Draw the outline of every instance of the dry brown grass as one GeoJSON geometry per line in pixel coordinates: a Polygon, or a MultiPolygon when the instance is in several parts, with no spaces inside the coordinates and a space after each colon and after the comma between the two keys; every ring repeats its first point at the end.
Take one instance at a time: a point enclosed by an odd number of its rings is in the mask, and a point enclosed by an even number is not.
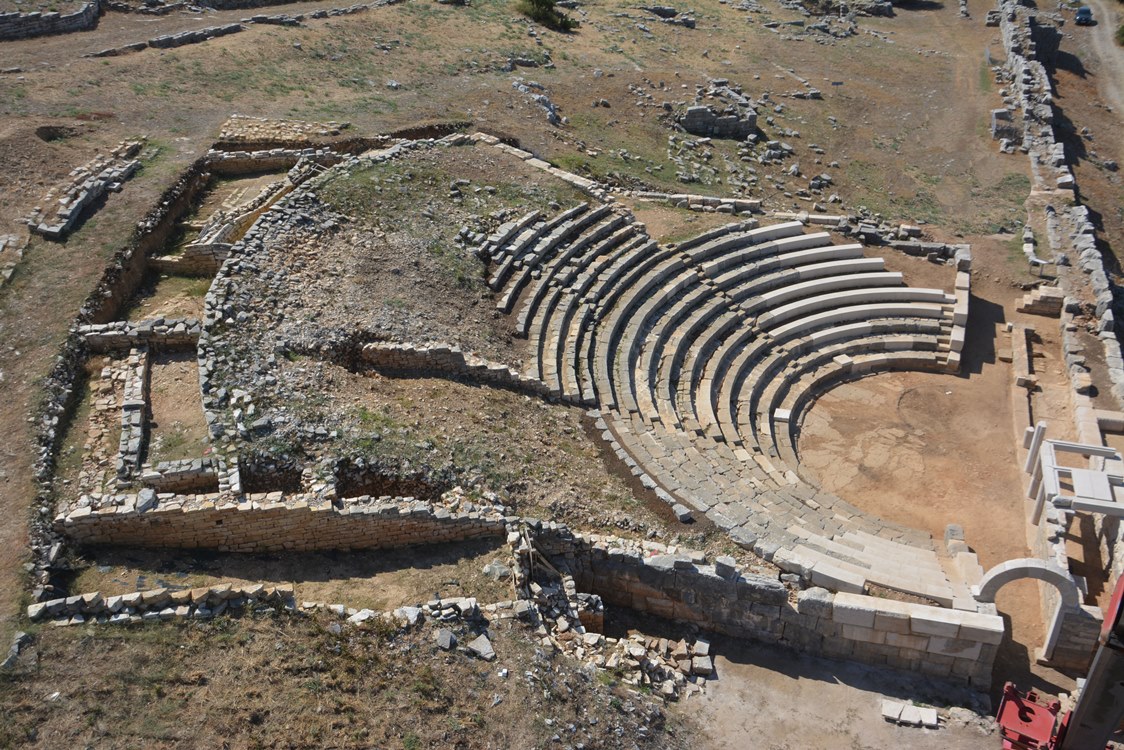
{"type": "Polygon", "coordinates": [[[178,589],[215,585],[222,582],[243,583],[293,584],[297,601],[314,601],[389,611],[401,606],[417,606],[436,597],[472,596],[484,603],[513,599],[514,594],[510,580],[497,581],[482,574],[483,567],[493,561],[506,562],[508,551],[498,539],[387,550],[249,555],[201,551],[94,548],[82,550],[72,588],[76,591],[98,591],[107,596],[158,587],[178,589]]]}
{"type": "MultiPolygon", "coordinates": [[[[328,615],[294,616],[269,612],[202,623],[158,623],[135,627],[43,629],[37,636],[38,666],[0,678],[0,746],[74,747],[345,748],[455,748],[544,747],[556,732],[591,748],[619,747],[637,739],[637,726],[646,713],[626,696],[618,697],[572,661],[539,652],[523,627],[500,622],[488,628],[498,659],[489,664],[458,653],[442,654],[434,643],[430,625],[405,635],[380,626],[330,633],[328,615]]],[[[651,747],[687,747],[688,729],[680,721],[664,730],[659,719],[652,723],[651,747]]],[[[462,643],[476,636],[464,626],[452,624],[462,643]]]]}

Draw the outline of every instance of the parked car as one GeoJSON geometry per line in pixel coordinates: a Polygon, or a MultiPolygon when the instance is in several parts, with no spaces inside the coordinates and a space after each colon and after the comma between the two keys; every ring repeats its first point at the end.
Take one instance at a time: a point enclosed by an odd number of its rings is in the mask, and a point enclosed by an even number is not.
{"type": "Polygon", "coordinates": [[[1094,23],[1092,9],[1088,6],[1080,6],[1076,12],[1075,17],[1075,25],[1093,25],[1094,23]]]}

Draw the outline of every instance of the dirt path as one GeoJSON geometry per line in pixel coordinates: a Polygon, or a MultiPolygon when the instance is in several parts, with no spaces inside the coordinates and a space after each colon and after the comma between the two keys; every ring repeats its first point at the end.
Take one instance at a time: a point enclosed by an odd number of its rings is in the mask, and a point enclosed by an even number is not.
{"type": "Polygon", "coordinates": [[[751,747],[760,750],[794,750],[798,748],[911,748],[915,750],[990,750],[999,746],[998,740],[979,725],[954,722],[935,730],[906,728],[888,724],[881,717],[881,701],[884,696],[901,702],[924,701],[932,687],[903,675],[860,665],[801,656],[765,646],[747,646],[715,641],[717,679],[708,683],[706,693],[681,707],[691,712],[706,730],[706,741],[699,745],[714,750],[738,750],[751,747]]]}
{"type": "Polygon", "coordinates": [[[205,453],[208,434],[199,388],[199,376],[194,351],[160,356],[153,361],[151,372],[151,409],[152,419],[148,461],[154,464],[159,462],[201,458],[205,453]]]}
{"type": "Polygon", "coordinates": [[[1124,50],[1115,44],[1114,35],[1121,20],[1114,3],[1105,2],[1105,0],[1086,0],[1093,9],[1097,21],[1096,25],[1082,29],[1088,32],[1092,47],[1100,64],[1103,68],[1097,78],[1097,83],[1103,96],[1110,101],[1114,108],[1124,116],[1124,50]]]}

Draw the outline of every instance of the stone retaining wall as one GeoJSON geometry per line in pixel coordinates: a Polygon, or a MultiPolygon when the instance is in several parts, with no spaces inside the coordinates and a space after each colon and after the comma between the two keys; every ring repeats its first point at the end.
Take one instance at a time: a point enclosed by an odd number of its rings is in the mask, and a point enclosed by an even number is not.
{"type": "Polygon", "coordinates": [[[125,351],[138,346],[145,346],[168,350],[183,350],[193,348],[197,343],[202,327],[201,322],[195,318],[183,319],[171,319],[157,318],[134,323],[125,321],[80,326],[78,330],[83,337],[90,352],[99,353],[119,351],[125,351]]]}
{"type": "Polygon", "coordinates": [[[537,549],[572,573],[580,590],[598,594],[608,603],[667,618],[697,623],[703,628],[731,636],[785,645],[801,652],[885,666],[965,683],[984,691],[990,686],[992,665],[1004,633],[1004,620],[995,614],[960,611],[848,593],[833,594],[822,588],[809,588],[794,595],[776,579],[750,574],[739,574],[731,558],[719,558],[711,565],[698,553],[659,554],[655,544],[646,549],[611,538],[577,536],[557,525],[546,523],[534,539],[537,549]]]}
{"type": "Polygon", "coordinates": [[[147,45],[154,48],[173,48],[202,42],[243,31],[245,27],[239,23],[231,23],[226,25],[186,31],[174,34],[158,36],[147,41],[147,45]]]}
{"type": "Polygon", "coordinates": [[[69,233],[89,207],[93,206],[105,193],[120,191],[124,182],[131,178],[141,166],[140,161],[134,158],[143,146],[143,140],[121,142],[107,155],[98,156],[70,173],[70,184],[62,188],[51,188],[43,201],[51,208],[43,209],[38,206],[27,220],[32,231],[52,239],[61,239],[69,233]]]}
{"type": "Polygon", "coordinates": [[[227,243],[217,242],[205,244],[192,244],[185,247],[182,253],[174,256],[158,256],[149,259],[148,267],[155,272],[175,275],[209,277],[214,275],[229,255],[232,245],[227,243]]]}
{"type": "Polygon", "coordinates": [[[393,548],[492,537],[504,538],[506,532],[505,517],[492,511],[460,512],[422,502],[388,498],[385,502],[364,498],[338,507],[330,501],[292,497],[282,502],[281,493],[273,493],[273,501],[264,496],[251,502],[237,503],[220,496],[161,496],[154,507],[142,511],[142,495],[127,497],[122,505],[97,508],[81,508],[56,519],[56,527],[77,543],[169,548],[194,548],[244,552],[337,550],[393,548]]]}
{"type": "Polygon", "coordinates": [[[346,158],[336,151],[326,148],[316,148],[296,149],[276,148],[263,151],[222,151],[212,150],[204,157],[208,170],[214,174],[231,175],[241,175],[279,171],[293,168],[303,157],[325,167],[333,166],[346,158]]]}
{"type": "Polygon", "coordinates": [[[25,13],[0,13],[0,41],[12,40],[88,30],[96,27],[101,11],[99,0],[92,0],[73,13],[64,15],[56,12],[44,13],[39,12],[25,13]]]}
{"type": "Polygon", "coordinates": [[[139,471],[148,440],[149,426],[148,419],[149,389],[151,357],[147,347],[141,347],[131,351],[125,363],[125,371],[126,375],[120,421],[119,446],[116,459],[116,474],[119,482],[129,481],[139,471]]]}
{"type": "Polygon", "coordinates": [[[476,381],[520,391],[546,395],[548,390],[544,383],[534,378],[526,377],[505,365],[482,359],[470,353],[464,353],[458,346],[447,344],[418,345],[407,343],[373,343],[362,346],[361,357],[379,370],[398,373],[435,374],[446,376],[464,376],[476,381]]]}
{"type": "Polygon", "coordinates": [[[140,478],[144,485],[161,493],[203,493],[217,490],[218,481],[217,474],[219,469],[218,462],[209,458],[164,462],[146,468],[140,478]]]}
{"type": "Polygon", "coordinates": [[[89,621],[119,624],[184,617],[207,618],[223,614],[229,609],[238,609],[251,604],[278,606],[295,609],[294,593],[292,585],[266,586],[262,584],[234,585],[227,583],[214,586],[179,590],[161,588],[106,597],[97,592],[49,600],[29,606],[27,612],[29,619],[35,621],[49,619],[58,624],[81,624],[89,621]]]}

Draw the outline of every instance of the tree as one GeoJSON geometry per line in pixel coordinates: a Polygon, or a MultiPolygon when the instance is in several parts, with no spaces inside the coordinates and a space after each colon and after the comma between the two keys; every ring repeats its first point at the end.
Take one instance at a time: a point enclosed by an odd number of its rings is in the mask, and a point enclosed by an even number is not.
{"type": "Polygon", "coordinates": [[[517,10],[533,20],[555,31],[567,32],[572,30],[578,26],[578,21],[558,11],[555,5],[555,0],[518,0],[517,10]]]}

